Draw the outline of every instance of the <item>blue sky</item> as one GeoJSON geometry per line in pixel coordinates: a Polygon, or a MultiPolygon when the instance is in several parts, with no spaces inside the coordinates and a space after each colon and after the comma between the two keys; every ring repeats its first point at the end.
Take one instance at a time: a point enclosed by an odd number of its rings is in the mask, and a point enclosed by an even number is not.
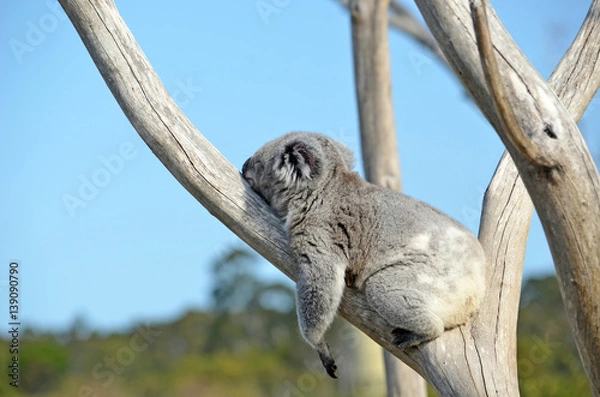
{"type": "MultiPolygon", "coordinates": [[[[206,307],[210,301],[210,261],[238,240],[179,185],[139,138],[112,97],[73,28],[55,0],[31,2],[4,1],[0,15],[0,113],[4,140],[0,148],[0,225],[0,295],[6,296],[9,261],[20,261],[22,322],[42,329],[65,329],[79,315],[95,330],[108,331],[140,321],[171,319],[190,308],[206,307]]],[[[349,19],[347,13],[333,0],[273,2],[278,11],[265,18],[257,11],[257,2],[175,0],[168,3],[151,0],[143,3],[123,0],[115,3],[170,93],[201,132],[237,167],[263,143],[292,130],[323,132],[358,150],[357,114],[354,94],[349,19]]],[[[476,232],[482,196],[504,148],[495,133],[469,100],[453,75],[411,40],[392,30],[390,38],[394,103],[405,192],[438,207],[476,232]]],[[[576,33],[590,3],[586,1],[559,1],[507,0],[494,5],[508,29],[542,75],[548,76],[576,33]]],[[[539,222],[533,224],[525,267],[525,276],[554,272],[552,262],[539,222]]],[[[600,123],[600,112],[596,105],[585,114],[581,127],[591,134],[600,123]]],[[[284,278],[275,268],[263,263],[257,270],[265,277],[284,278]]],[[[0,321],[7,323],[7,310],[1,309],[0,321]]]]}

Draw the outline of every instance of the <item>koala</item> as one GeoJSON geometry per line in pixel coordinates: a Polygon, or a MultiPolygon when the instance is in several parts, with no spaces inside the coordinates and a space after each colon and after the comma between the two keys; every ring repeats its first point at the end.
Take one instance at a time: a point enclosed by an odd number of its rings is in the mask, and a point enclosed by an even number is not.
{"type": "Polygon", "coordinates": [[[294,132],[267,143],[245,162],[242,168],[242,176],[285,222],[290,253],[297,269],[296,299],[298,321],[302,336],[317,352],[328,374],[335,379],[337,366],[323,337],[336,315],[345,287],[362,291],[370,305],[389,324],[394,343],[404,350],[437,338],[446,330],[464,324],[478,308],[484,291],[485,254],[476,237],[458,222],[427,204],[395,191],[368,183],[352,170],[354,163],[353,154],[346,146],[323,135],[314,133],[294,132]]]}

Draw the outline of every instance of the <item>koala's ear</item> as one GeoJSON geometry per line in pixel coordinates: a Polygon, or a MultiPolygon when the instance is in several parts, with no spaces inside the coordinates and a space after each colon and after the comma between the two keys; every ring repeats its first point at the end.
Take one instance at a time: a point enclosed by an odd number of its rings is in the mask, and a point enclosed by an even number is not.
{"type": "Polygon", "coordinates": [[[341,143],[334,141],[341,158],[348,170],[352,170],[354,168],[355,164],[354,155],[352,151],[345,145],[341,143]]]}
{"type": "Polygon", "coordinates": [[[285,147],[283,158],[283,163],[295,171],[297,177],[306,178],[310,179],[319,172],[319,163],[313,149],[301,142],[296,142],[290,144],[285,147]]]}

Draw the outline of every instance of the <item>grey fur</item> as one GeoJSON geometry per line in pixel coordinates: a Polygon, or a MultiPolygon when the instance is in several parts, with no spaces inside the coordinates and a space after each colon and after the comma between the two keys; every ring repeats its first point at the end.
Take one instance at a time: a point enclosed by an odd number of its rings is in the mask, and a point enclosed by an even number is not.
{"type": "Polygon", "coordinates": [[[434,339],[449,329],[465,323],[471,314],[477,310],[484,290],[485,255],[476,237],[456,221],[430,206],[400,193],[368,183],[352,172],[353,155],[347,147],[320,134],[294,132],[270,142],[257,151],[243,166],[242,173],[253,189],[267,201],[285,221],[289,239],[289,248],[298,268],[297,297],[297,310],[300,328],[304,338],[318,353],[329,375],[335,377],[336,364],[323,337],[335,317],[345,286],[363,291],[371,306],[388,322],[396,343],[403,349],[434,339]]]}

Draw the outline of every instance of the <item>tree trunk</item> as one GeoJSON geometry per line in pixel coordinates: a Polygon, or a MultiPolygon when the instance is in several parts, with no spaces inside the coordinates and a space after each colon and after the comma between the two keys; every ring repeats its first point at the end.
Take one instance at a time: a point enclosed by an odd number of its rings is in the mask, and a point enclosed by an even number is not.
{"type": "MultiPolygon", "coordinates": [[[[494,44],[489,43],[489,54],[482,54],[483,66],[497,59],[497,84],[489,84],[484,72],[489,72],[487,67],[482,68],[479,53],[474,46],[476,40],[472,26],[464,23],[471,15],[466,1],[416,0],[424,17],[451,65],[482,111],[495,127],[514,161],[536,207],[550,246],[570,323],[582,362],[595,396],[600,394],[600,177],[576,124],[560,100],[523,56],[501,24],[492,9],[488,6],[490,25],[483,21],[477,33],[480,40],[484,32],[490,29],[494,44]],[[507,128],[507,115],[503,108],[515,113],[512,118],[513,127],[507,128]],[[507,86],[505,96],[498,102],[499,93],[493,88],[507,86]]],[[[558,67],[568,70],[565,87],[557,90],[559,94],[577,95],[579,99],[569,103],[575,104],[588,102],[600,85],[599,45],[597,28],[599,15],[598,1],[594,1],[579,35],[558,67]],[[582,92],[578,95],[574,91],[580,88],[582,92]]],[[[480,1],[471,1],[475,9],[484,10],[480,1]]]]}

